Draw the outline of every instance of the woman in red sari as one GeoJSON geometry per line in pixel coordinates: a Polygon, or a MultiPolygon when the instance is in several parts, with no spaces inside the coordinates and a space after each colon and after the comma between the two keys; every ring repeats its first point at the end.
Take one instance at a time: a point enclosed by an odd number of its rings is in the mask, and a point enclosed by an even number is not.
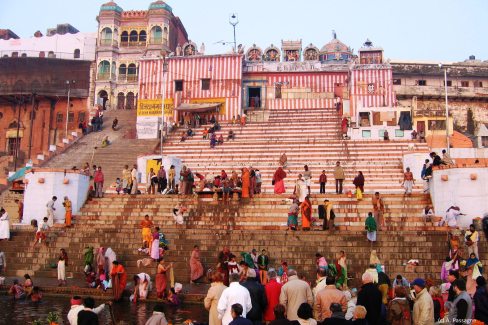
{"type": "Polygon", "coordinates": [[[274,193],[277,194],[281,194],[285,192],[284,179],[287,175],[286,173],[281,166],[275,171],[273,178],[274,186],[274,193]]]}
{"type": "Polygon", "coordinates": [[[190,263],[191,283],[193,283],[203,276],[204,272],[204,269],[202,264],[200,260],[200,250],[198,245],[195,245],[193,251],[191,252],[190,263]]]}
{"type": "Polygon", "coordinates": [[[304,201],[301,203],[300,208],[301,213],[302,217],[302,230],[310,230],[311,223],[312,209],[312,205],[310,201],[309,196],[306,196],[304,201]]]}
{"type": "Polygon", "coordinates": [[[162,299],[165,297],[165,293],[167,285],[167,283],[166,272],[171,269],[172,265],[173,264],[165,264],[164,258],[162,257],[161,257],[157,268],[157,272],[155,280],[156,284],[157,296],[158,299],[162,299]]]}
{"type": "Polygon", "coordinates": [[[250,196],[250,173],[248,168],[243,168],[242,171],[242,177],[241,175],[242,183],[242,190],[241,197],[244,198],[249,198],[250,196]]]}
{"type": "Polygon", "coordinates": [[[121,298],[126,287],[127,281],[127,275],[125,270],[123,266],[117,261],[113,261],[113,265],[112,270],[110,274],[112,279],[112,288],[114,296],[114,301],[119,301],[121,298]]]}

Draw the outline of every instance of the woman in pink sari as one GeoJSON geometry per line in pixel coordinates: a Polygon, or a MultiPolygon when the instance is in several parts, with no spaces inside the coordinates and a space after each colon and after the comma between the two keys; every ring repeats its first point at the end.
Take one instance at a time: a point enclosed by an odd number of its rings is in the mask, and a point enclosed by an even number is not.
{"type": "Polygon", "coordinates": [[[159,247],[159,232],[160,228],[159,227],[155,227],[155,229],[152,235],[152,242],[150,250],[150,257],[155,261],[159,260],[160,256],[159,247]]]}
{"type": "Polygon", "coordinates": [[[274,188],[274,193],[277,194],[281,194],[285,192],[284,179],[287,176],[286,173],[281,166],[275,171],[273,178],[274,188]]]}
{"type": "Polygon", "coordinates": [[[198,245],[195,245],[193,250],[191,253],[190,261],[191,283],[195,283],[198,279],[202,277],[204,273],[204,269],[202,264],[200,260],[200,250],[198,245]]]}

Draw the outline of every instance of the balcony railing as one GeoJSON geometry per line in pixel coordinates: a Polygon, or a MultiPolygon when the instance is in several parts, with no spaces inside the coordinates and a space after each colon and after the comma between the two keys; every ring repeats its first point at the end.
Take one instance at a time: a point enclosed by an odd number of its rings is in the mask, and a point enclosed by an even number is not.
{"type": "Polygon", "coordinates": [[[97,78],[97,80],[109,80],[111,79],[111,75],[108,71],[108,73],[98,73],[97,78]]]}
{"type": "Polygon", "coordinates": [[[138,81],[138,75],[134,74],[135,75],[132,74],[128,75],[119,75],[117,80],[119,81],[117,82],[125,83],[125,82],[129,83],[133,83],[138,81]]]}
{"type": "Polygon", "coordinates": [[[149,45],[162,45],[162,38],[153,38],[149,40],[149,45]]]}
{"type": "Polygon", "coordinates": [[[121,47],[145,47],[147,44],[147,42],[145,41],[122,41],[120,44],[121,47]]]}
{"type": "MultiPolygon", "coordinates": [[[[424,96],[433,97],[441,97],[445,96],[445,86],[420,86],[398,85],[394,85],[394,91],[400,96],[415,96],[420,97],[424,96]]],[[[488,87],[448,87],[448,97],[471,97],[488,98],[488,87]]]]}

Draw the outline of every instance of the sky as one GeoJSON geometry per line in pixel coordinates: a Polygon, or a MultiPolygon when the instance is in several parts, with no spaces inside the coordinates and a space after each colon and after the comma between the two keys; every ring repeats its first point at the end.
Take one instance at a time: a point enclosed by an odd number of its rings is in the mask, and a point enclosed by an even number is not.
{"type": "MultiPolygon", "coordinates": [[[[465,60],[471,55],[475,55],[477,59],[488,60],[488,0],[352,0],[347,1],[329,0],[245,0],[167,0],[168,4],[173,8],[173,13],[181,19],[191,40],[198,44],[205,43],[207,54],[228,52],[232,45],[215,44],[219,41],[233,42],[233,31],[228,19],[232,13],[237,13],[239,20],[236,30],[238,44],[243,44],[246,49],[255,44],[264,49],[272,44],[280,46],[282,40],[302,40],[303,48],[311,43],[320,48],[332,39],[332,29],[336,32],[338,39],[357,51],[368,37],[376,46],[384,47],[385,57],[395,60],[409,60],[443,62],[456,62],[465,60]]],[[[97,28],[96,18],[102,3],[109,1],[87,0],[1,0],[0,27],[11,29],[22,38],[31,37],[37,29],[44,33],[46,29],[60,23],[70,23],[82,32],[95,32],[97,28]]],[[[147,10],[151,0],[118,0],[118,4],[125,10],[147,10]]]]}

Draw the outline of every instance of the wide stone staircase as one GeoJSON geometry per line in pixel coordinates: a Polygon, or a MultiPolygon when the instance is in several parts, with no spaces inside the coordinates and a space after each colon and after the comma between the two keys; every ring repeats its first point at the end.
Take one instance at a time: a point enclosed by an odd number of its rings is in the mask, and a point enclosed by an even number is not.
{"type": "MultiPolygon", "coordinates": [[[[371,198],[369,194],[360,202],[342,195],[328,197],[335,202],[336,222],[338,228],[335,232],[318,230],[319,224],[311,231],[287,231],[285,225],[290,202],[286,198],[274,195],[261,195],[248,202],[235,201],[226,203],[209,198],[169,196],[147,196],[109,195],[102,199],[94,199],[87,203],[79,215],[74,218],[74,226],[70,228],[55,228],[51,234],[49,247],[31,247],[35,230],[23,229],[14,230],[12,241],[0,243],[0,250],[5,251],[9,264],[7,275],[20,276],[27,272],[37,277],[56,278],[56,270],[49,266],[55,262],[60,248],[65,248],[69,256],[68,276],[82,278],[83,252],[86,246],[101,247],[112,247],[126,267],[130,277],[142,271],[155,276],[156,265],[138,268],[136,261],[146,256],[139,254],[137,250],[142,244],[139,224],[145,214],[149,214],[170,241],[170,249],[167,254],[167,260],[175,263],[175,281],[189,283],[189,256],[194,244],[201,246],[203,263],[208,268],[215,268],[219,251],[226,245],[235,253],[265,248],[269,251],[272,265],[277,266],[285,260],[299,271],[304,273],[309,280],[313,280],[315,267],[314,254],[320,251],[328,260],[335,259],[340,250],[344,250],[348,256],[349,273],[355,285],[368,264],[370,251],[376,249],[389,275],[404,274],[411,280],[416,277],[430,277],[436,280],[444,257],[447,253],[446,230],[424,220],[421,216],[421,209],[430,202],[428,196],[418,194],[405,198],[401,195],[390,194],[385,196],[387,229],[378,233],[378,241],[372,245],[367,241],[364,229],[365,214],[371,210],[371,198]],[[184,225],[176,225],[170,210],[180,202],[188,208],[184,225]],[[405,264],[409,259],[419,259],[420,265],[414,270],[406,271],[405,264]]],[[[314,208],[313,217],[317,218],[317,204],[324,196],[313,196],[314,208]]],[[[486,248],[483,240],[479,252],[485,257],[486,248]]]]}
{"type": "Polygon", "coordinates": [[[93,132],[84,137],[64,153],[47,162],[43,167],[70,169],[74,166],[80,168],[87,162],[91,165],[102,166],[105,178],[105,186],[106,188],[115,181],[116,178],[121,176],[124,165],[132,166],[136,161],[138,156],[151,153],[159,142],[156,140],[140,140],[135,138],[136,113],[135,110],[112,110],[105,113],[103,127],[101,132],[93,132]],[[107,135],[112,144],[104,148],[101,147],[101,142],[107,135]],[[116,131],[111,130],[112,122],[116,116],[118,120],[118,126],[116,131]]]}
{"type": "MultiPolygon", "coordinates": [[[[240,168],[251,166],[260,170],[263,178],[262,188],[265,193],[273,193],[271,181],[273,174],[278,166],[279,157],[285,151],[288,158],[288,177],[284,180],[288,192],[292,191],[297,174],[303,171],[303,166],[308,165],[313,174],[312,191],[317,193],[319,189],[318,177],[324,169],[328,177],[326,192],[335,192],[335,185],[333,177],[333,168],[338,160],[344,166],[346,173],[345,187],[348,191],[353,189],[352,181],[358,171],[362,171],[366,179],[365,192],[370,193],[376,191],[392,193],[400,193],[404,191],[399,182],[403,179],[402,164],[403,154],[410,150],[428,153],[427,144],[409,141],[342,140],[340,132],[340,118],[334,109],[303,109],[301,110],[289,110],[271,111],[267,121],[249,123],[243,127],[239,125],[223,124],[217,135],[223,134],[225,140],[224,144],[211,149],[208,141],[202,138],[203,126],[195,129],[196,135],[183,142],[180,141],[182,128],[172,133],[163,146],[163,154],[180,157],[186,165],[196,172],[206,175],[218,176],[223,168],[229,175],[232,170],[240,172],[240,168]],[[228,130],[233,130],[236,136],[234,141],[226,141],[228,130]]],[[[422,184],[418,182],[414,189],[419,192],[422,184]]]]}

